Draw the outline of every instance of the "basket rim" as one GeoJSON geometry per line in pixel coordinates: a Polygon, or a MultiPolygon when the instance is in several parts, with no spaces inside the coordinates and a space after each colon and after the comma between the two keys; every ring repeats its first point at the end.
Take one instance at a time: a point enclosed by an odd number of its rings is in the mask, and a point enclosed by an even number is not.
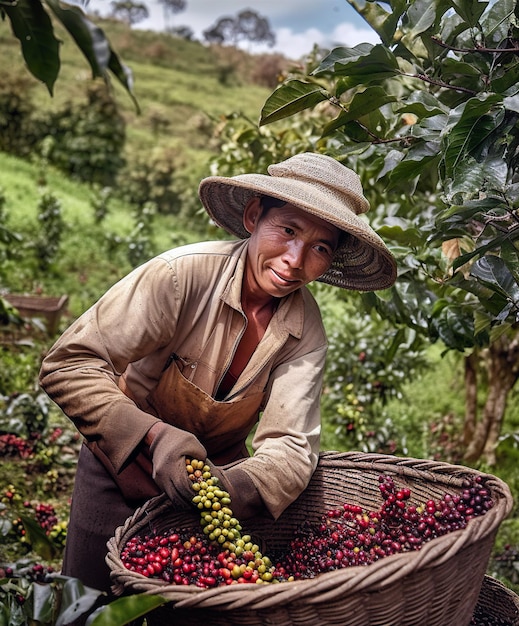
{"type": "MultiPolygon", "coordinates": [[[[418,569],[442,565],[463,548],[485,540],[493,540],[499,524],[510,513],[513,502],[509,487],[499,478],[464,466],[413,458],[378,454],[350,452],[322,452],[318,461],[322,469],[327,465],[349,469],[367,468],[385,473],[390,472],[406,476],[427,476],[436,483],[457,484],[468,476],[479,475],[486,480],[494,498],[494,506],[482,516],[473,518],[467,528],[451,532],[426,543],[418,550],[391,555],[365,566],[343,568],[321,574],[314,578],[294,581],[287,584],[247,585],[233,585],[204,589],[192,585],[182,586],[167,583],[159,579],[151,579],[126,569],[119,558],[119,545],[132,535],[131,530],[139,519],[149,520],[171,508],[171,501],[163,494],[151,499],[141,507],[119,527],[107,544],[108,550],[106,560],[111,570],[114,594],[119,595],[124,594],[125,585],[120,582],[121,578],[131,581],[133,591],[162,596],[179,608],[200,607],[252,608],[256,609],[265,608],[281,602],[304,601],[312,603],[326,602],[329,598],[364,590],[374,591],[384,588],[396,580],[412,573],[418,569]]],[[[192,508],[185,508],[186,514],[191,514],[192,508]]]]}

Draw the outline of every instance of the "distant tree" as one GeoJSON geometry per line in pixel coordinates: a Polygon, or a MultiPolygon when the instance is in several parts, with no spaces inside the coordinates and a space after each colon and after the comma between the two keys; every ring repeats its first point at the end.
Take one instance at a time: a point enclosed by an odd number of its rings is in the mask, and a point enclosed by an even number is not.
{"type": "Polygon", "coordinates": [[[223,44],[228,41],[234,43],[235,35],[235,20],[230,17],[222,17],[212,26],[204,31],[203,34],[204,39],[209,43],[223,44]]]}
{"type": "Polygon", "coordinates": [[[261,16],[253,10],[248,9],[239,13],[237,19],[237,29],[239,39],[245,39],[251,42],[262,43],[266,43],[270,46],[274,45],[276,41],[275,35],[271,29],[268,19],[261,16]]]}
{"type": "Polygon", "coordinates": [[[240,41],[246,40],[252,43],[266,43],[270,46],[274,45],[276,40],[275,35],[271,29],[270,24],[267,18],[261,16],[251,9],[247,9],[238,13],[236,17],[222,17],[212,26],[203,32],[204,39],[208,42],[222,44],[226,42],[236,46],[240,41]]]}
{"type": "Polygon", "coordinates": [[[194,40],[194,32],[188,25],[179,26],[167,28],[167,32],[171,35],[183,39],[190,41],[194,40]]]}
{"type": "Polygon", "coordinates": [[[131,25],[138,23],[149,17],[149,12],[147,7],[144,3],[134,2],[131,0],[115,0],[111,2],[112,14],[115,18],[120,19],[131,25]]]}
{"type": "Polygon", "coordinates": [[[169,23],[169,18],[173,15],[185,10],[187,4],[186,0],[158,0],[159,4],[162,5],[163,9],[165,27],[166,31],[170,32],[169,23]]]}

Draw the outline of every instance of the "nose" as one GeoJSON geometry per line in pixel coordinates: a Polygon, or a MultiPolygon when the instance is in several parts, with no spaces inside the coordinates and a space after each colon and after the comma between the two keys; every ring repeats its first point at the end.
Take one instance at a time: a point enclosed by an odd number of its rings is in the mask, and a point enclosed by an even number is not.
{"type": "Polygon", "coordinates": [[[303,242],[295,240],[293,240],[288,242],[285,250],[282,256],[283,261],[292,268],[297,269],[301,269],[303,266],[304,256],[305,255],[303,242]]]}

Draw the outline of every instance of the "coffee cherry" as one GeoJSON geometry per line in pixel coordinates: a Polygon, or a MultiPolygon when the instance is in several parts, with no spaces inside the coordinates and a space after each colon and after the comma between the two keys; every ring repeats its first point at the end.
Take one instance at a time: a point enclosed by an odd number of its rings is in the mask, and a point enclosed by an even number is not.
{"type": "Polygon", "coordinates": [[[170,530],[162,535],[150,535],[130,539],[121,551],[121,559],[126,568],[147,577],[160,578],[175,585],[195,585],[203,589],[234,584],[271,584],[313,578],[322,573],[346,567],[367,565],[392,554],[418,550],[427,542],[446,533],[466,527],[472,517],[485,514],[494,505],[489,493],[478,476],[466,482],[460,494],[446,494],[439,500],[430,499],[418,504],[411,503],[411,490],[405,486],[397,488],[392,476],[380,476],[378,481],[383,503],[377,511],[366,510],[356,504],[344,503],[342,507],[324,512],[321,518],[315,522],[305,521],[300,525],[286,549],[272,559],[262,554],[250,535],[243,534],[239,521],[233,516],[229,494],[218,486],[218,480],[211,475],[209,466],[198,460],[187,460],[186,467],[193,486],[193,503],[200,512],[201,536],[190,531],[170,530]]]}

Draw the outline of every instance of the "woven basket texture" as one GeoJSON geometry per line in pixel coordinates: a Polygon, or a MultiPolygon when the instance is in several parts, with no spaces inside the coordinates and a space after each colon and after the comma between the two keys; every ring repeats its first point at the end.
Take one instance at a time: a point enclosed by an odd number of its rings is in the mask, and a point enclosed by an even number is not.
{"type": "Polygon", "coordinates": [[[519,596],[495,579],[486,575],[484,579],[475,609],[474,609],[472,622],[473,626],[519,626],[519,596]]]}
{"type": "Polygon", "coordinates": [[[239,584],[204,590],[193,585],[176,586],[131,572],[125,568],[120,558],[121,549],[132,536],[187,528],[194,534],[200,534],[199,516],[197,509],[175,508],[163,495],[155,498],[136,511],[116,532],[108,543],[107,562],[110,568],[114,592],[118,595],[139,593],[160,594],[170,602],[146,617],[150,626],[182,625],[197,626],[279,626],[469,626],[482,584],[498,527],[513,507],[509,487],[498,478],[465,467],[432,461],[375,454],[322,452],[310,485],[276,522],[263,516],[243,523],[245,532],[251,534],[263,553],[268,555],[286,548],[303,521],[318,521],[325,512],[347,502],[359,505],[366,509],[377,510],[382,502],[377,480],[381,474],[392,474],[397,487],[410,487],[412,504],[419,504],[429,499],[440,499],[447,493],[460,493],[465,479],[479,474],[493,497],[494,505],[485,515],[472,519],[465,529],[452,532],[428,542],[418,551],[397,554],[383,558],[373,564],[340,569],[322,574],[313,579],[266,585],[239,584]]]}

